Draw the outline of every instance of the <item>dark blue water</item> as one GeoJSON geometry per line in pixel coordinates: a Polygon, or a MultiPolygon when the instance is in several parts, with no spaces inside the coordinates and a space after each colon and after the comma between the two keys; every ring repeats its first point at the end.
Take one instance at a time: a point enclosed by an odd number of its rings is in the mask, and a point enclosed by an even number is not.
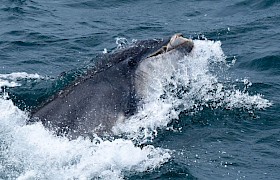
{"type": "Polygon", "coordinates": [[[279,179],[280,161],[280,63],[280,0],[267,0],[209,1],[205,0],[193,1],[150,1],[110,0],[106,1],[82,0],[3,0],[0,5],[0,83],[3,94],[4,89],[14,101],[14,105],[2,98],[0,114],[1,128],[0,179],[7,179],[82,179],[106,178],[144,179],[279,179]],[[91,149],[93,145],[87,141],[80,141],[73,144],[37,131],[41,126],[29,129],[17,121],[24,111],[14,110],[17,106],[24,110],[37,105],[36,103],[51,94],[66,81],[70,81],[75,73],[94,62],[95,57],[101,54],[105,47],[109,52],[117,48],[116,38],[125,37],[127,41],[167,37],[178,32],[194,39],[207,39],[213,41],[220,41],[228,67],[222,71],[223,75],[218,78],[219,74],[215,75],[225,88],[238,89],[247,96],[237,96],[220,106],[213,105],[202,98],[195,103],[200,109],[190,108],[180,113],[179,119],[171,121],[167,126],[157,128],[158,133],[152,142],[148,142],[152,147],[171,150],[169,160],[163,161],[162,154],[154,155],[152,150],[148,152],[147,159],[134,163],[133,158],[124,159],[137,154],[139,149],[123,140],[124,145],[119,149],[114,145],[83,152],[83,148],[91,149]],[[82,152],[78,157],[88,157],[89,161],[73,158],[77,152],[82,152]],[[33,141],[21,139],[22,134],[32,137],[33,141]],[[249,99],[245,98],[257,96],[267,101],[249,99]],[[112,153],[113,160],[104,161],[112,153]],[[21,126],[13,130],[14,122],[21,126]],[[67,154],[59,159],[56,154],[67,154]],[[149,165],[149,156],[155,162],[149,165]],[[118,161],[124,162],[120,165],[114,165],[118,161]],[[61,76],[64,71],[70,75],[61,76]],[[173,126],[175,130],[165,130],[173,126]],[[157,163],[155,159],[160,159],[162,163],[157,163]],[[15,135],[10,139],[10,132],[15,135]],[[42,137],[46,144],[41,144],[42,137]],[[57,144],[67,144],[62,147],[57,144]],[[236,105],[229,105],[232,101],[236,105]],[[92,162],[100,162],[99,165],[92,162]]]}

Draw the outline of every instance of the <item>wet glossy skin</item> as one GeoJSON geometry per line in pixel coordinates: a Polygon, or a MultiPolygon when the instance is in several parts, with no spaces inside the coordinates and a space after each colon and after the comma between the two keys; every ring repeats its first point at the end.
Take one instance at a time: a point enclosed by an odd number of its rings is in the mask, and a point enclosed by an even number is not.
{"type": "MultiPolygon", "coordinates": [[[[141,62],[145,61],[150,55],[168,44],[169,40],[148,40],[137,42],[134,46],[112,54],[104,55],[96,66],[96,67],[89,71],[85,76],[78,79],[51,100],[46,103],[36,111],[32,113],[32,119],[39,120],[48,128],[49,128],[59,135],[65,135],[71,139],[80,136],[88,136],[93,132],[102,135],[110,132],[111,129],[115,122],[119,120],[134,114],[137,109],[137,105],[139,98],[135,93],[135,72],[141,62]]],[[[189,51],[193,48],[191,47],[187,50],[189,51]]]]}

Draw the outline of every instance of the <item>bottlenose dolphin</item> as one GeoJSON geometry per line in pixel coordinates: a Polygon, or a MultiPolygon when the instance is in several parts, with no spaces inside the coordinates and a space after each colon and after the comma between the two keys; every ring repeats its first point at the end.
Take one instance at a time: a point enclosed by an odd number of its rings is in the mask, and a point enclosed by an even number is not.
{"type": "Polygon", "coordinates": [[[184,37],[180,34],[176,34],[168,39],[156,39],[140,41],[129,47],[120,51],[106,54],[96,63],[95,67],[89,69],[85,75],[77,78],[74,82],[66,87],[42,105],[36,110],[31,113],[31,119],[42,122],[44,126],[50,129],[60,135],[65,135],[70,138],[76,138],[79,136],[88,136],[93,133],[102,134],[110,133],[112,128],[118,120],[132,115],[137,112],[137,107],[145,95],[145,77],[151,76],[150,72],[157,68],[157,63],[164,63],[159,60],[158,56],[163,56],[168,53],[175,51],[182,53],[189,53],[193,47],[193,41],[184,37]]]}

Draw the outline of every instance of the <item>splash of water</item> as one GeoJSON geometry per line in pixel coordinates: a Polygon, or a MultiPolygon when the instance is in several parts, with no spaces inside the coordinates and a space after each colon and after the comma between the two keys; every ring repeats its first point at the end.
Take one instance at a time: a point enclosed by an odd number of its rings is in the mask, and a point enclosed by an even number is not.
{"type": "MultiPolygon", "coordinates": [[[[149,75],[150,79],[140,86],[146,87],[147,90],[142,90],[146,96],[143,101],[143,105],[138,109],[138,113],[128,119],[123,123],[118,123],[113,129],[116,134],[124,134],[131,139],[142,142],[151,141],[156,137],[158,128],[166,128],[171,121],[179,118],[179,114],[183,112],[190,112],[194,113],[203,110],[203,107],[231,109],[240,108],[249,110],[256,109],[264,109],[272,105],[269,101],[265,99],[259,94],[255,95],[251,95],[247,92],[235,89],[234,85],[220,82],[218,76],[224,71],[227,66],[226,61],[226,57],[223,52],[219,41],[201,40],[195,40],[193,49],[191,53],[183,56],[176,54],[168,57],[170,61],[161,64],[162,67],[156,68],[160,71],[154,70],[154,74],[149,75]],[[167,67],[176,71],[170,71],[163,68],[167,67]],[[175,66],[172,62],[178,62],[175,66]]],[[[164,57],[160,57],[161,61],[165,61],[164,57]]],[[[157,67],[161,65],[158,62],[157,67]]]]}
{"type": "Polygon", "coordinates": [[[111,179],[122,179],[123,173],[129,171],[142,172],[156,168],[170,159],[170,152],[167,150],[150,146],[142,148],[135,146],[130,140],[120,139],[116,139],[112,141],[108,141],[97,138],[93,140],[79,138],[79,139],[71,141],[63,137],[57,137],[43,127],[41,123],[29,125],[25,125],[25,121],[28,119],[28,115],[13,105],[12,101],[1,98],[0,101],[1,116],[0,131],[0,137],[1,141],[0,146],[0,178],[7,179],[12,179],[16,178],[21,179],[86,179],[94,178],[111,179]],[[129,157],[133,153],[133,158],[129,157]]]}

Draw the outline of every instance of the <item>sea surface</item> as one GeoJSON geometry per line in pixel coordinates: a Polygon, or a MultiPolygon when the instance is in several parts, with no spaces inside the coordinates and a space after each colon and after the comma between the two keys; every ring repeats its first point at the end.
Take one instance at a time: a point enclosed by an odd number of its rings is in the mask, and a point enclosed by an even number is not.
{"type": "Polygon", "coordinates": [[[274,0],[188,0],[133,0],[47,0],[1,0],[0,7],[0,141],[0,179],[180,179],[280,179],[280,0],[274,0]],[[194,39],[194,49],[190,54],[176,59],[181,67],[180,71],[173,73],[171,78],[167,75],[157,76],[158,83],[153,86],[155,90],[148,97],[145,105],[133,116],[129,118],[122,124],[114,126],[115,138],[97,137],[91,140],[80,138],[71,141],[64,137],[55,136],[40,123],[25,125],[29,118],[29,111],[78,76],[86,69],[93,65],[97,56],[131,46],[138,40],[169,37],[175,33],[183,33],[185,37],[194,39]]]}

